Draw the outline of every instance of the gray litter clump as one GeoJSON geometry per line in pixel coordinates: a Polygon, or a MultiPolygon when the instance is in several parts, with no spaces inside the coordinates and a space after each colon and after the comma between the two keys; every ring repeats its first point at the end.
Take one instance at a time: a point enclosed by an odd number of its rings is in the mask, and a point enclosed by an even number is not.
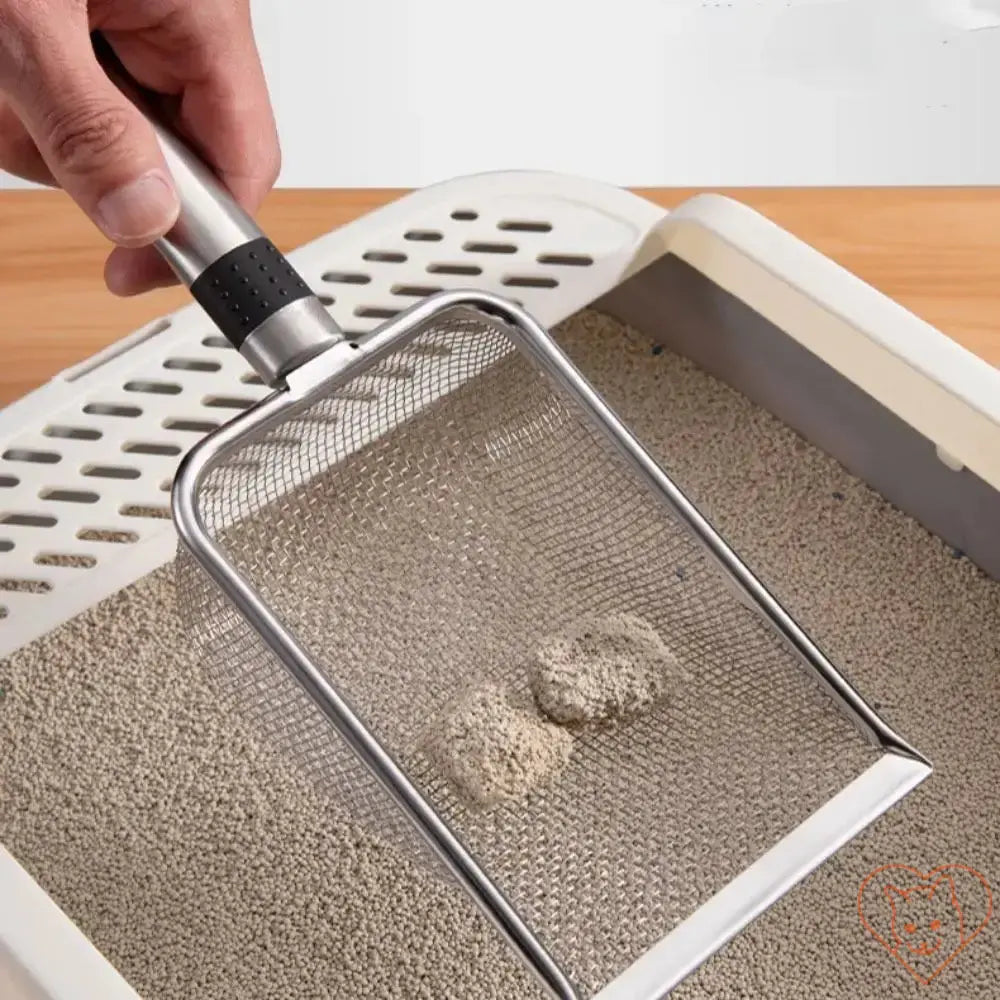
{"type": "Polygon", "coordinates": [[[655,703],[665,694],[670,677],[679,670],[678,660],[655,629],[646,619],[632,613],[615,613],[583,618],[546,638],[538,647],[530,667],[530,683],[536,702],[543,713],[556,722],[566,724],[609,722],[634,714],[655,703]]]}
{"type": "Polygon", "coordinates": [[[467,804],[479,808],[492,808],[506,802],[522,800],[534,789],[553,778],[569,761],[573,746],[572,734],[543,718],[530,708],[517,707],[500,684],[489,682],[467,692],[454,702],[438,722],[425,750],[467,804]]]}

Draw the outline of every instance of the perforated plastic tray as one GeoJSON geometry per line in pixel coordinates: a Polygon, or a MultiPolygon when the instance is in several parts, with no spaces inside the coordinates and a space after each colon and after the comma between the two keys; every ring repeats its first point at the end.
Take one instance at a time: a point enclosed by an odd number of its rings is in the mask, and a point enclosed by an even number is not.
{"type": "MultiPolygon", "coordinates": [[[[195,304],[153,322],[0,412],[0,654],[5,656],[173,558],[176,538],[169,517],[168,492],[179,458],[201,436],[260,398],[267,390],[195,304]]],[[[295,251],[290,258],[321,295],[340,325],[348,332],[367,331],[437,288],[474,287],[501,292],[524,303],[544,324],[556,324],[614,285],[664,211],[638,197],[600,184],[550,174],[508,173],[467,178],[425,189],[295,251]]]]}

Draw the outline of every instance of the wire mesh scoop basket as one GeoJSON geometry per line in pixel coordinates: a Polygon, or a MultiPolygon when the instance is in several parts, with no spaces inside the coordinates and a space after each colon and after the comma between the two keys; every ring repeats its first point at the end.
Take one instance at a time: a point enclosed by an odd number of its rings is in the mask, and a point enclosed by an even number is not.
{"type": "Polygon", "coordinates": [[[434,871],[466,891],[535,976],[545,996],[645,1000],[662,997],[792,886],[927,776],[930,765],[869,707],[696,509],[545,331],[522,309],[492,293],[455,291],[430,297],[361,339],[347,340],[295,270],[167,129],[157,128],[185,208],[159,249],[219,327],[274,391],[200,442],[186,458],[174,483],[171,506],[182,545],[179,587],[207,664],[227,697],[361,821],[426,854],[434,871]],[[612,652],[596,667],[586,657],[602,634],[612,652]],[[487,795],[469,796],[479,768],[487,795]],[[511,791],[512,780],[539,777],[511,791]]]}

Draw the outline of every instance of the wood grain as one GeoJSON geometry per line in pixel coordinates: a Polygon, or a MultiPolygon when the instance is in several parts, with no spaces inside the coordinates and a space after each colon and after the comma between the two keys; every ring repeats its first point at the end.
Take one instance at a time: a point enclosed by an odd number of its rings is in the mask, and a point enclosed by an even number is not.
{"type": "MultiPolygon", "coordinates": [[[[1000,189],[742,189],[723,192],[743,201],[833,259],[995,365],[1000,363],[1000,189]]],[[[101,236],[62,193],[49,191],[0,191],[0,335],[5,361],[0,372],[0,406],[22,395],[66,367],[81,360],[156,317],[189,302],[186,291],[174,288],[127,300],[115,298],[104,288],[102,270],[107,248],[101,236]]],[[[262,226],[284,251],[291,250],[402,195],[400,191],[284,190],[273,192],[260,214],[262,226]]],[[[669,208],[697,192],[689,189],[657,189],[637,192],[669,208]]]]}

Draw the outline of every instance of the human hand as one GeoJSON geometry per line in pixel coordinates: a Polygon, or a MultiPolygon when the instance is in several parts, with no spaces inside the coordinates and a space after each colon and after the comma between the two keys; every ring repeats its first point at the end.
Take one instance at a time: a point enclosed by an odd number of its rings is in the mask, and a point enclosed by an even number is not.
{"type": "Polygon", "coordinates": [[[0,167],[34,182],[62,187],[115,245],[104,268],[107,287],[118,295],[131,295],[176,282],[175,276],[151,244],[171,228],[179,212],[178,199],[153,130],[139,110],[113,84],[97,61],[89,33],[100,31],[131,76],[147,89],[167,96],[172,126],[216,173],[242,207],[253,214],[278,177],[280,155],[275,123],[250,21],[249,0],[0,0],[0,167]]]}

